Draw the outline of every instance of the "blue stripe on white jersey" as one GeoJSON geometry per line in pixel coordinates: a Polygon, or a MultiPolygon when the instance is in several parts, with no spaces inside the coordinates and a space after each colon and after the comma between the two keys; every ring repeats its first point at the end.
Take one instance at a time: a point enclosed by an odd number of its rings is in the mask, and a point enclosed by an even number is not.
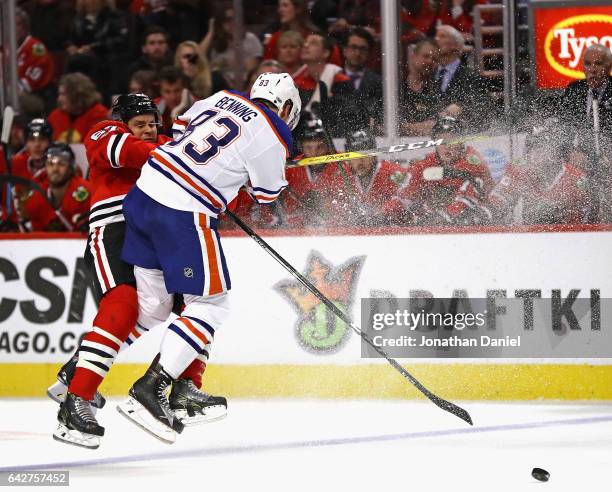
{"type": "Polygon", "coordinates": [[[149,157],[148,161],[148,165],[153,169],[160,173],[173,182],[179,186],[202,204],[216,216],[221,212],[221,210],[213,206],[206,198],[196,191],[182,183],[182,181],[176,178],[172,172],[166,168],[162,168],[161,164],[156,161],[153,157],[149,157]]]}
{"type": "Polygon", "coordinates": [[[166,157],[170,158],[184,170],[206,187],[207,190],[214,194],[217,199],[227,206],[227,202],[221,193],[206,180],[201,176],[196,173],[186,164],[177,156],[166,151],[163,146],[155,149],[164,153],[166,157]]]}

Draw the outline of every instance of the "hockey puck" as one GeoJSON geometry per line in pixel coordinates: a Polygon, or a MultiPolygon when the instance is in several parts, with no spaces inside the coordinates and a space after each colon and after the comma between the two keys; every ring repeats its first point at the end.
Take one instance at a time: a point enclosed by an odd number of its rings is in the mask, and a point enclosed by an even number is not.
{"type": "Polygon", "coordinates": [[[544,482],[548,481],[550,476],[549,472],[543,469],[539,468],[534,468],[531,473],[533,478],[534,478],[539,481],[544,482]]]}

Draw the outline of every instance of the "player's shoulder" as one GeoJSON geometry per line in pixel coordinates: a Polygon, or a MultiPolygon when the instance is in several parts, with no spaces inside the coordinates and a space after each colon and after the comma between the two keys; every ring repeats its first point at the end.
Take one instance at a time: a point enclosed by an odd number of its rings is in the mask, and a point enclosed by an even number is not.
{"type": "Polygon", "coordinates": [[[97,142],[111,135],[122,133],[131,133],[126,124],[120,121],[104,119],[93,125],[85,137],[85,142],[90,142],[88,141],[97,142]]]}

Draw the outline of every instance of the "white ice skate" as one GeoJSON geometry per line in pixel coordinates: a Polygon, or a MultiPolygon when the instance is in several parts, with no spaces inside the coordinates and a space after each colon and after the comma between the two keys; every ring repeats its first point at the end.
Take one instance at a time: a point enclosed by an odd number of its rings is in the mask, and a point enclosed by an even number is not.
{"type": "Polygon", "coordinates": [[[100,445],[100,437],[98,436],[79,431],[75,429],[70,429],[64,424],[60,423],[53,434],[53,438],[58,441],[90,449],[97,449],[100,445]]]}
{"type": "Polygon", "coordinates": [[[158,420],[139,402],[130,396],[124,402],[117,404],[117,410],[129,420],[144,430],[160,440],[168,444],[173,444],[176,440],[177,433],[172,429],[158,420]]]}

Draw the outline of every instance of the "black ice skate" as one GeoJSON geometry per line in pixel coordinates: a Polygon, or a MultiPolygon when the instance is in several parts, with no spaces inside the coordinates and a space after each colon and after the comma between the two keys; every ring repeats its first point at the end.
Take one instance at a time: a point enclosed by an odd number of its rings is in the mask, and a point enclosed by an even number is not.
{"type": "Polygon", "coordinates": [[[125,402],[118,405],[117,410],[127,418],[144,430],[166,443],[174,443],[176,439],[176,434],[182,432],[184,426],[174,414],[170,408],[167,395],[172,381],[171,377],[165,372],[160,364],[156,364],[155,367],[149,368],[143,377],[136,381],[129,392],[129,397],[125,402]]]}
{"type": "Polygon", "coordinates": [[[100,426],[94,416],[90,402],[71,393],[67,393],[65,400],[61,403],[58,415],[59,426],[52,436],[55,440],[91,449],[98,449],[100,442],[100,437],[104,435],[104,428],[100,426]]]}
{"type": "Polygon", "coordinates": [[[170,408],[185,426],[197,425],[222,419],[227,415],[227,401],[225,397],[213,396],[198,389],[191,379],[179,379],[173,383],[172,389],[169,399],[170,408]]]}
{"type": "MultiPolygon", "coordinates": [[[[56,402],[61,404],[66,397],[67,391],[75,372],[78,359],[78,355],[75,354],[60,370],[57,375],[57,381],[47,389],[47,395],[56,402]]],[[[92,406],[96,409],[100,409],[103,408],[106,402],[105,398],[98,392],[96,392],[91,402],[92,406]]]]}

